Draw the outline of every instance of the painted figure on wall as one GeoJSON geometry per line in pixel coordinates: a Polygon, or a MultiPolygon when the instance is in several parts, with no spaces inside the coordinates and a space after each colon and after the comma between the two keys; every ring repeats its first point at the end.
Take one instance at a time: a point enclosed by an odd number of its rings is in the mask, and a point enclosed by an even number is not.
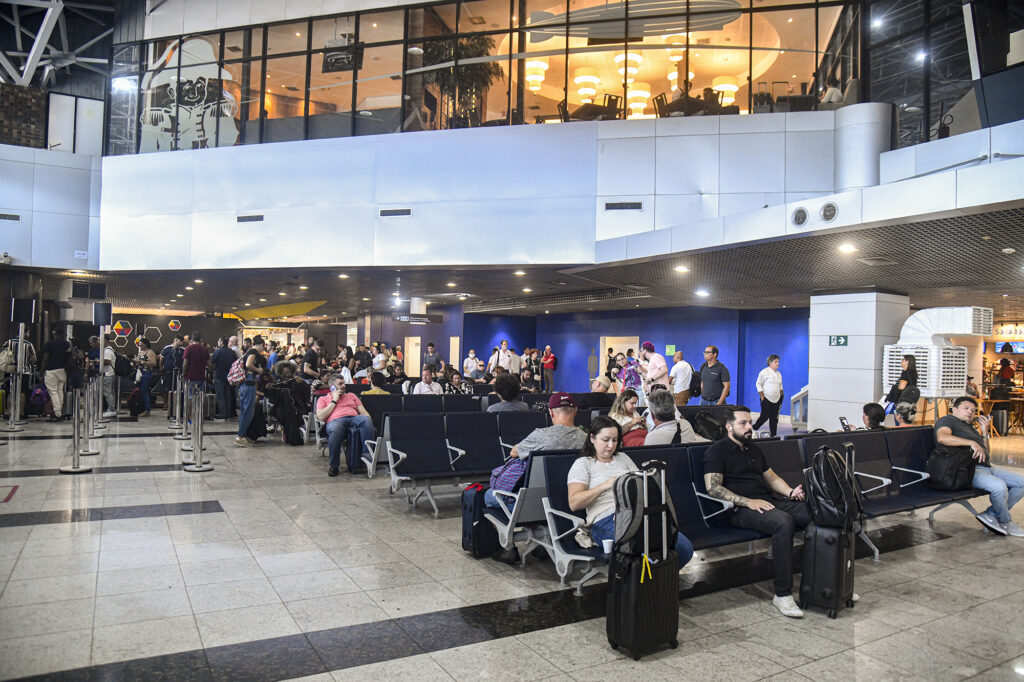
{"type": "Polygon", "coordinates": [[[238,137],[238,128],[235,117],[238,111],[238,103],[231,91],[238,91],[237,87],[229,87],[233,82],[232,74],[218,65],[215,46],[205,37],[186,37],[179,41],[172,41],[144,76],[142,85],[144,102],[141,117],[141,131],[140,152],[203,148],[234,145],[238,137]]]}

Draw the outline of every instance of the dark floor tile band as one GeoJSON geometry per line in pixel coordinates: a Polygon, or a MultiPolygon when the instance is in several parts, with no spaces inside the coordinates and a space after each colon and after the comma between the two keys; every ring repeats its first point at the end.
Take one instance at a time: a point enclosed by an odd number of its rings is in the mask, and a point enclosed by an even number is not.
{"type": "Polygon", "coordinates": [[[0,527],[9,527],[122,519],[214,513],[224,511],[218,501],[199,501],[195,502],[172,503],[115,507],[85,508],[66,510],[29,512],[6,514],[0,514],[0,527]]]}
{"type": "MultiPolygon", "coordinates": [[[[92,474],[144,473],[149,472],[176,471],[181,469],[181,465],[171,464],[160,464],[158,465],[133,465],[98,467],[92,468],[92,474]]],[[[56,469],[28,469],[20,470],[0,471],[0,479],[9,478],[40,477],[44,476],[61,475],[56,469]]]]}
{"type": "MultiPolygon", "coordinates": [[[[570,589],[389,620],[97,666],[28,677],[21,680],[71,681],[174,680],[225,682],[274,681],[344,669],[528,633],[600,617],[605,613],[607,589],[604,584],[585,589],[583,597],[575,597],[570,589]]],[[[684,575],[686,581],[680,592],[681,599],[752,584],[772,577],[772,562],[762,552],[689,567],[684,575]]],[[[950,536],[927,529],[902,524],[870,531],[869,536],[883,553],[945,539],[950,536]]],[[[858,542],[858,557],[870,556],[870,549],[858,542]]],[[[800,566],[799,547],[793,561],[800,566]]]]}
{"type": "MultiPolygon", "coordinates": [[[[7,435],[7,442],[16,441],[57,440],[69,440],[73,437],[70,433],[64,434],[59,434],[7,435]]],[[[164,436],[172,437],[176,433],[169,429],[164,431],[150,432],[135,432],[115,434],[103,434],[107,438],[114,438],[118,439],[125,438],[159,437],[164,436]]],[[[237,430],[225,431],[212,431],[204,428],[204,436],[219,435],[237,435],[237,430]]]]}

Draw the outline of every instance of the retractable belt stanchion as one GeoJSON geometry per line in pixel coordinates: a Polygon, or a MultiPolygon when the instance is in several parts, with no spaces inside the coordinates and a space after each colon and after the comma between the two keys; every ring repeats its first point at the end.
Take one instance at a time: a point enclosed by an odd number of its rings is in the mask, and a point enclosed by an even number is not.
{"type": "Polygon", "coordinates": [[[168,396],[171,415],[171,421],[168,427],[170,430],[181,431],[182,427],[181,412],[181,402],[180,398],[181,390],[181,375],[176,371],[174,371],[172,381],[172,389],[168,396]]]}
{"type": "Polygon", "coordinates": [[[79,402],[82,397],[82,389],[75,389],[75,412],[76,428],[79,435],[81,446],[79,453],[82,456],[91,456],[98,455],[99,451],[91,447],[90,438],[93,436],[91,424],[93,419],[92,410],[93,403],[90,397],[91,387],[91,383],[87,383],[84,398],[84,410],[79,410],[79,402]]]}
{"type": "Polygon", "coordinates": [[[106,428],[98,422],[102,413],[102,388],[101,384],[102,380],[102,376],[96,376],[91,379],[87,385],[86,397],[89,402],[89,410],[86,411],[89,418],[88,427],[88,438],[102,438],[104,434],[98,432],[98,430],[106,428]]]}
{"type": "Polygon", "coordinates": [[[22,386],[23,378],[22,373],[24,365],[24,347],[25,325],[22,321],[19,325],[19,341],[16,356],[16,368],[11,385],[12,394],[10,404],[10,414],[7,426],[0,426],[0,432],[13,433],[24,431],[19,425],[25,423],[19,419],[22,401],[22,386]]]}
{"type": "MultiPolygon", "coordinates": [[[[106,369],[107,367],[105,358],[107,327],[101,324],[99,331],[98,368],[98,392],[97,390],[98,402],[96,425],[96,429],[105,429],[106,425],[109,421],[104,415],[103,405],[105,384],[106,369]]],[[[110,410],[116,410],[112,406],[110,410]]]]}
{"type": "Polygon", "coordinates": [[[81,413],[80,409],[81,395],[81,389],[76,388],[72,390],[73,412],[73,437],[72,441],[73,459],[73,464],[70,466],[64,466],[59,468],[59,472],[68,474],[85,473],[91,471],[91,466],[82,466],[80,460],[81,452],[80,447],[81,425],[81,413]]]}
{"type": "Polygon", "coordinates": [[[204,415],[203,410],[204,392],[200,385],[192,385],[190,381],[192,407],[191,411],[192,419],[191,431],[192,439],[190,444],[181,446],[183,451],[189,451],[193,453],[190,459],[183,458],[184,470],[191,472],[201,472],[210,471],[214,469],[209,459],[205,459],[202,454],[204,449],[203,440],[203,425],[204,415]]]}
{"type": "Polygon", "coordinates": [[[173,440],[187,441],[191,440],[191,430],[190,400],[191,386],[189,382],[186,382],[180,373],[176,373],[179,389],[178,416],[180,420],[180,426],[179,433],[173,436],[173,440]]]}

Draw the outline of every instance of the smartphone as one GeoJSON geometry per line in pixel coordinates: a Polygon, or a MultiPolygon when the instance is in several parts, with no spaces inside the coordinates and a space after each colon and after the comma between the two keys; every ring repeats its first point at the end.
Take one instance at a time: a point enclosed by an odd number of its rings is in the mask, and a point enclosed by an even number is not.
{"type": "Polygon", "coordinates": [[[840,415],[839,420],[843,429],[843,431],[848,432],[852,430],[846,417],[840,415]]]}

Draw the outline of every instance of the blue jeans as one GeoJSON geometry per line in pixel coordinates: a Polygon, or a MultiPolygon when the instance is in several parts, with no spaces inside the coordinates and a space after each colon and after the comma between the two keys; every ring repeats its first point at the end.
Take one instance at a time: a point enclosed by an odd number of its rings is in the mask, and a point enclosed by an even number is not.
{"type": "Polygon", "coordinates": [[[1005,524],[1012,520],[1009,510],[1024,497],[1024,475],[1006,469],[977,465],[973,481],[973,487],[985,490],[990,493],[990,506],[986,511],[996,517],[999,522],[1005,524]]]}
{"type": "MultiPolygon", "coordinates": [[[[350,429],[358,429],[361,433],[363,443],[374,439],[374,428],[369,417],[361,415],[339,417],[327,423],[326,428],[328,436],[329,467],[340,467],[340,454],[342,446],[348,435],[350,429]]],[[[353,453],[359,456],[363,453],[353,453]]]]}
{"type": "Polygon", "coordinates": [[[231,404],[231,387],[226,380],[215,379],[215,387],[217,411],[216,414],[217,418],[221,418],[225,419],[229,417],[231,404]]]}
{"type": "Polygon", "coordinates": [[[701,397],[700,402],[700,406],[713,406],[718,404],[717,399],[711,400],[701,397]]]}
{"type": "MultiPolygon", "coordinates": [[[[610,514],[594,523],[591,527],[591,536],[600,547],[604,539],[614,539],[615,535],[615,527],[614,514],[610,514]]],[[[692,545],[686,536],[679,532],[675,544],[675,550],[678,556],[679,568],[681,568],[687,564],[693,556],[694,550],[692,545]]]]}
{"type": "Polygon", "coordinates": [[[252,386],[244,382],[239,387],[239,416],[237,436],[240,438],[244,437],[253,419],[255,411],[255,401],[256,387],[254,382],[252,386]]]}
{"type": "Polygon", "coordinates": [[[150,391],[150,387],[152,380],[152,370],[141,370],[141,379],[138,385],[143,402],[144,410],[147,414],[151,410],[150,391]]]}

